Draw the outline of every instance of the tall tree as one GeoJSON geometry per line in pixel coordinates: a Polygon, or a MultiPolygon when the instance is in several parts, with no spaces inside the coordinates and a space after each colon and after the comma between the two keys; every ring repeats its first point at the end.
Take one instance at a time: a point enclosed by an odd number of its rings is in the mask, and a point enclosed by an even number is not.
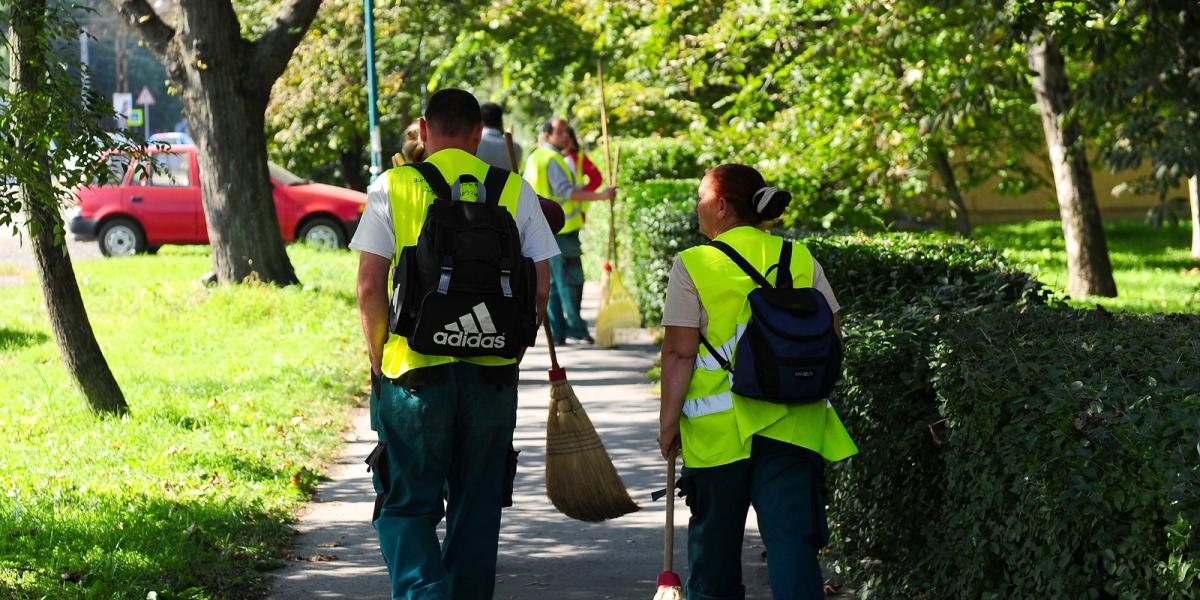
{"type": "Polygon", "coordinates": [[[242,26],[231,0],[180,1],[171,25],[145,0],[112,0],[124,17],[140,32],[146,45],[165,66],[174,87],[183,98],[183,111],[196,142],[205,214],[216,276],[221,283],[241,282],[253,276],[262,281],[284,285],[298,282],[285,250],[273,201],[267,165],[265,114],[271,90],[313,20],[321,0],[289,0],[282,2],[267,28],[254,40],[242,37],[242,26]]]}
{"type": "Polygon", "coordinates": [[[65,244],[64,226],[60,211],[73,196],[68,190],[89,182],[110,183],[115,176],[100,158],[111,146],[130,155],[145,157],[145,149],[109,135],[98,123],[114,115],[105,99],[84,89],[70,75],[57,51],[63,41],[76,39],[80,29],[71,16],[71,7],[58,2],[50,9],[45,0],[17,0],[0,10],[0,30],[4,47],[12,54],[0,90],[0,189],[0,226],[17,230],[20,217],[24,217],[53,334],[68,371],[93,411],[104,413],[125,413],[128,406],[93,333],[65,244]]]}
{"type": "Polygon", "coordinates": [[[1034,29],[1028,39],[1029,66],[1033,72],[1032,83],[1040,110],[1057,191],[1058,203],[1068,258],[1068,292],[1075,296],[1092,295],[1115,297],[1117,292],[1085,147],[1079,123],[1071,112],[1073,107],[1064,59],[1052,35],[1034,29]]]}

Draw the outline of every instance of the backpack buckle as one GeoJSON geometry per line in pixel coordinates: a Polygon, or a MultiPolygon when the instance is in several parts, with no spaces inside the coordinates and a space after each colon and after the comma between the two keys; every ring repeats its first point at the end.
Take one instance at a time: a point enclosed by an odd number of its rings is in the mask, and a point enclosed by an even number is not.
{"type": "Polygon", "coordinates": [[[511,270],[506,268],[502,268],[501,271],[500,283],[502,291],[504,297],[509,298],[513,296],[511,285],[511,270]]]}
{"type": "Polygon", "coordinates": [[[441,269],[437,290],[441,294],[447,294],[453,270],[453,261],[451,257],[447,256],[444,260],[441,269]]]}

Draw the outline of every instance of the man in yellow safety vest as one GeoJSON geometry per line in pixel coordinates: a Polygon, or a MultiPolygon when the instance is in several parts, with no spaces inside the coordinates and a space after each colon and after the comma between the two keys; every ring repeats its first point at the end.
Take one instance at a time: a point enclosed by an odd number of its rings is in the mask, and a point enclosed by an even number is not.
{"type": "MultiPolygon", "coordinates": [[[[516,459],[511,447],[516,418],[517,360],[496,356],[449,357],[422,354],[409,347],[407,338],[389,332],[389,274],[405,247],[415,246],[435,193],[417,168],[402,166],[387,171],[369,187],[367,207],[350,247],[361,252],[358,276],[358,304],[372,371],[371,421],[381,441],[369,459],[378,496],[373,520],[391,578],[392,598],[489,598],[493,595],[501,508],[510,494],[516,459]],[[446,516],[445,540],[438,544],[437,525],[446,516]]],[[[481,182],[487,180],[489,165],[474,156],[483,132],[478,101],[464,90],[444,89],[432,95],[419,126],[427,162],[449,183],[468,175],[481,182]]],[[[549,286],[548,260],[559,252],[533,189],[514,173],[504,171],[503,188],[486,192],[499,195],[499,204],[512,215],[519,235],[521,254],[535,262],[538,313],[543,313],[549,286]]],[[[476,310],[461,317],[464,327],[490,327],[491,317],[476,310]]]]}
{"type": "Polygon", "coordinates": [[[571,341],[592,343],[592,339],[578,309],[584,280],[581,258],[579,231],[583,225],[582,203],[614,198],[616,187],[608,187],[601,191],[590,191],[579,186],[562,153],[570,144],[569,124],[562,117],[553,117],[543,127],[541,144],[530,154],[525,163],[523,175],[537,193],[561,204],[565,215],[565,224],[555,238],[562,255],[550,260],[551,288],[547,311],[556,344],[571,341]]]}

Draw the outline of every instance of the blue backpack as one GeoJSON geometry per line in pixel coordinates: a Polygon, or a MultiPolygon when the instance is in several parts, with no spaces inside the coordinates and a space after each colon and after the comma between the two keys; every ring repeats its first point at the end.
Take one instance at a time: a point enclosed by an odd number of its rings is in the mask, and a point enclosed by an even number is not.
{"type": "Polygon", "coordinates": [[[728,244],[714,240],[708,244],[723,252],[759,286],[748,294],[751,315],[744,332],[734,348],[733,362],[723,356],[701,335],[701,341],[721,367],[732,374],[732,392],[744,397],[785,404],[803,404],[827,399],[840,376],[843,353],[842,345],[833,327],[834,315],[826,298],[815,288],[794,288],[790,267],[793,249],[790,241],[783,242],[778,264],[771,268],[777,270],[775,287],[728,244]]]}

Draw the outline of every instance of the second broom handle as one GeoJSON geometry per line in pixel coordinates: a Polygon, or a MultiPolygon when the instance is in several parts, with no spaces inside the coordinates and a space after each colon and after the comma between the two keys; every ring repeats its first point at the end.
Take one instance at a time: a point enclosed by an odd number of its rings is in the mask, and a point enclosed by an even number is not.
{"type": "Polygon", "coordinates": [[[674,527],[674,514],[675,494],[674,490],[675,480],[675,457],[673,454],[668,460],[666,522],[665,536],[664,541],[664,572],[673,570],[673,549],[674,527]]]}

